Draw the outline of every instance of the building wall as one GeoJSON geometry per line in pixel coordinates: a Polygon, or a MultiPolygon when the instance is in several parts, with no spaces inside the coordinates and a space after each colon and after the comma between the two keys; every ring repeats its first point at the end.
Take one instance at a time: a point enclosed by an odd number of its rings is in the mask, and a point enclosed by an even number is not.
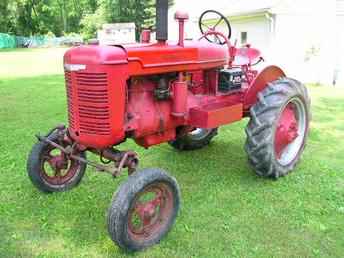
{"type": "Polygon", "coordinates": [[[271,62],[280,64],[287,73],[287,75],[298,79],[306,83],[311,83],[332,84],[334,75],[336,49],[334,25],[335,25],[334,1],[322,1],[316,2],[312,5],[302,6],[308,2],[303,0],[300,6],[296,6],[286,12],[276,13],[274,40],[271,47],[270,58],[271,62]]]}
{"type": "Polygon", "coordinates": [[[337,0],[336,3],[336,20],[335,31],[336,37],[335,37],[337,53],[335,56],[336,56],[335,65],[336,78],[337,85],[344,86],[344,28],[344,0],[337,0]]]}
{"type": "MultiPolygon", "coordinates": [[[[239,16],[230,18],[233,31],[232,44],[236,38],[240,46],[240,32],[246,31],[248,43],[250,43],[261,50],[266,60],[265,65],[276,64],[282,67],[286,72],[288,76],[294,77],[304,82],[332,84],[335,74],[335,70],[338,70],[339,79],[344,80],[344,54],[340,54],[344,52],[344,15],[336,15],[336,2],[344,2],[344,0],[330,0],[324,1],[302,0],[283,0],[281,4],[271,8],[263,15],[253,18],[247,18],[243,19],[239,16]]],[[[207,4],[202,5],[200,0],[197,5],[194,0],[189,0],[187,5],[183,0],[177,0],[175,5],[170,11],[169,23],[170,27],[170,39],[178,39],[178,28],[173,16],[175,11],[179,9],[184,9],[190,13],[190,20],[186,26],[186,35],[190,38],[199,38],[198,19],[203,10],[210,9],[218,10],[228,16],[233,14],[229,11],[222,10],[231,10],[231,8],[226,9],[222,8],[224,2],[215,0],[211,5],[207,4]]],[[[251,12],[255,10],[246,10],[251,12]]]]}
{"type": "Polygon", "coordinates": [[[243,20],[231,21],[232,33],[232,37],[231,39],[233,43],[237,40],[237,45],[238,47],[242,45],[242,32],[247,32],[247,43],[251,44],[252,47],[260,49],[264,52],[263,55],[267,52],[270,46],[270,23],[268,19],[264,16],[259,16],[259,17],[243,20]]]}
{"type": "Polygon", "coordinates": [[[104,24],[101,31],[100,29],[97,33],[97,37],[101,45],[111,45],[129,43],[135,43],[135,23],[117,23],[113,24],[104,24]]]}

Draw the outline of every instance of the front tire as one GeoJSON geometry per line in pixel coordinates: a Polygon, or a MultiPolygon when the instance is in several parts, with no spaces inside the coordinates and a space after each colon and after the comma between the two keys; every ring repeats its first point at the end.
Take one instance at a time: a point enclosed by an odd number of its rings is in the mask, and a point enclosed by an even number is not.
{"type": "MultiPolygon", "coordinates": [[[[68,191],[77,186],[81,181],[86,170],[86,164],[79,161],[69,159],[62,152],[46,142],[40,141],[34,145],[29,155],[27,162],[27,169],[28,175],[31,181],[36,188],[41,191],[47,193],[68,191]]],[[[48,139],[56,143],[60,143],[58,140],[58,134],[55,132],[48,136],[48,139]]],[[[80,152],[79,156],[86,159],[85,152],[80,152]]]]}
{"type": "Polygon", "coordinates": [[[129,176],[128,180],[121,185],[114,197],[108,212],[108,231],[111,238],[117,245],[125,250],[132,251],[138,251],[151,246],[157,243],[169,232],[175,221],[179,210],[180,202],[180,191],[176,180],[161,170],[157,169],[144,169],[129,176]]]}
{"type": "Polygon", "coordinates": [[[264,90],[257,94],[257,103],[249,109],[251,118],[247,126],[246,131],[247,138],[245,146],[249,162],[257,174],[264,177],[278,178],[286,175],[294,169],[299,160],[304,149],[309,130],[309,124],[311,116],[310,111],[310,99],[306,87],[299,82],[289,78],[283,78],[269,84],[264,90]]]}

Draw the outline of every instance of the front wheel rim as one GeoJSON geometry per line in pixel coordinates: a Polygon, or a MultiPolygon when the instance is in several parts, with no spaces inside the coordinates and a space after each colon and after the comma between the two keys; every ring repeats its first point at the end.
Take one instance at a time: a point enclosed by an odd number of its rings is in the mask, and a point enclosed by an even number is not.
{"type": "Polygon", "coordinates": [[[128,222],[127,227],[130,237],[134,240],[139,242],[152,240],[162,232],[168,225],[173,213],[174,205],[173,191],[165,182],[158,182],[147,186],[141,192],[137,194],[132,203],[128,215],[128,222]],[[155,196],[146,196],[152,194],[155,196]]]}
{"type": "Polygon", "coordinates": [[[41,170],[40,172],[41,176],[45,182],[53,187],[58,187],[66,184],[72,180],[80,171],[81,165],[78,161],[69,159],[63,152],[49,145],[44,151],[41,160],[41,170]]]}
{"type": "Polygon", "coordinates": [[[287,166],[296,160],[303,146],[306,133],[307,129],[307,117],[305,105],[303,101],[299,98],[293,98],[288,102],[282,110],[275,131],[274,145],[275,155],[277,157],[277,161],[283,166],[287,166]]]}

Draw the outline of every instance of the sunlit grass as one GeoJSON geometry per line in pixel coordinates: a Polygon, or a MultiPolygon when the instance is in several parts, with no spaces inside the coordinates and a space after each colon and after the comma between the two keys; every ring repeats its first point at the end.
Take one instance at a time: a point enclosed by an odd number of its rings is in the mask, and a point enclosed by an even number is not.
{"type": "Polygon", "coordinates": [[[46,48],[42,48],[40,49],[7,49],[0,51],[0,81],[2,77],[10,78],[23,77],[28,77],[46,75],[57,74],[61,74],[63,70],[63,55],[67,48],[56,48],[52,49],[46,48]]]}

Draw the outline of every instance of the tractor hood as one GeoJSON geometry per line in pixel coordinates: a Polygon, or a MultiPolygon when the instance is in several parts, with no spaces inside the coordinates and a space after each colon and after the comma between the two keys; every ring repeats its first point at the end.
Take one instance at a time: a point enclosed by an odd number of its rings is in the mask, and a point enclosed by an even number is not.
{"type": "Polygon", "coordinates": [[[165,72],[185,71],[209,69],[223,66],[227,64],[229,56],[227,46],[222,46],[206,42],[194,41],[185,41],[184,47],[179,46],[177,43],[173,42],[162,43],[142,44],[124,45],[123,47],[127,50],[130,70],[130,74],[134,75],[153,74],[165,72]]]}
{"type": "Polygon", "coordinates": [[[64,60],[65,68],[72,64],[75,65],[85,65],[89,64],[93,65],[102,64],[102,65],[107,64],[121,64],[128,63],[127,53],[124,49],[120,47],[106,46],[96,46],[88,45],[90,46],[84,45],[86,46],[81,46],[72,48],[66,52],[64,56],[64,60]]]}
{"type": "Polygon", "coordinates": [[[144,75],[183,71],[202,70],[222,67],[228,63],[229,56],[227,46],[221,46],[207,42],[193,41],[185,41],[185,46],[182,47],[173,42],[144,44],[133,44],[114,46],[82,46],[73,48],[67,51],[64,57],[65,70],[76,70],[81,69],[86,65],[107,65],[128,64],[128,72],[129,76],[144,75]]]}

